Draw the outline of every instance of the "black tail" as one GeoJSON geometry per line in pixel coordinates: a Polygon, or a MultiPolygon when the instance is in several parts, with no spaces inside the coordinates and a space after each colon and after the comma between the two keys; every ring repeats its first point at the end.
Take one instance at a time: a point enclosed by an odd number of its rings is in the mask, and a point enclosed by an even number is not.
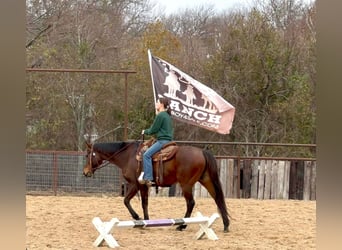
{"type": "Polygon", "coordinates": [[[224,195],[219,177],[217,163],[215,158],[211,152],[207,150],[203,150],[203,154],[205,158],[206,162],[206,169],[208,170],[210,178],[213,184],[215,191],[215,196],[214,198],[219,210],[220,211],[224,226],[224,231],[228,233],[229,221],[229,215],[228,213],[224,195]]]}

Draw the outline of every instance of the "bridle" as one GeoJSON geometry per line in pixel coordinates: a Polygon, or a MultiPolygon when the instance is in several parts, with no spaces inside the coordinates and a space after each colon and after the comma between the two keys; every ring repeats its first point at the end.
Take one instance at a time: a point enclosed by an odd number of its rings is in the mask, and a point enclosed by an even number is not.
{"type": "Polygon", "coordinates": [[[99,164],[97,163],[99,163],[96,157],[95,157],[96,161],[96,165],[98,165],[94,168],[93,169],[93,164],[92,160],[95,155],[94,149],[93,148],[94,144],[91,145],[91,147],[89,155],[89,163],[91,167],[91,170],[94,175],[95,171],[108,165],[109,163],[110,165],[110,160],[114,158],[117,155],[133,144],[129,143],[128,144],[121,148],[110,156],[110,157],[104,160],[107,162],[99,164]]]}
{"type": "Polygon", "coordinates": [[[90,163],[92,173],[94,174],[96,170],[97,170],[104,167],[109,164],[109,161],[105,162],[107,163],[102,164],[98,164],[98,161],[96,157],[94,157],[96,159],[96,163],[97,167],[93,168],[93,161],[92,163],[93,156],[95,156],[94,149],[93,151],[93,147],[94,143],[93,145],[92,143],[89,155],[90,159],[89,157],[89,165],[90,163]]]}

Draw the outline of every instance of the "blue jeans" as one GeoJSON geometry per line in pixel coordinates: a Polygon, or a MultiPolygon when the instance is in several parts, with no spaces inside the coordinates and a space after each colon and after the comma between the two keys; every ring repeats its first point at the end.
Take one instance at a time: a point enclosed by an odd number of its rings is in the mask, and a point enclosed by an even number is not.
{"type": "Polygon", "coordinates": [[[153,172],[152,161],[152,157],[156,152],[160,151],[163,146],[164,145],[170,142],[169,140],[158,140],[150,147],[149,147],[143,155],[143,161],[144,175],[143,179],[146,180],[153,180],[153,172]]]}

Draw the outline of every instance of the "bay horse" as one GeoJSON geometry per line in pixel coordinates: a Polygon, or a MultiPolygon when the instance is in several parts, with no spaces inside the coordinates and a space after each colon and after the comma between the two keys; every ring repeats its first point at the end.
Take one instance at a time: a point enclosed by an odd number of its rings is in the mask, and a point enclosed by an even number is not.
{"type": "MultiPolygon", "coordinates": [[[[186,209],[185,218],[191,216],[195,203],[192,191],[194,185],[197,181],[206,188],[213,199],[214,199],[223,222],[224,228],[224,232],[228,232],[229,222],[230,224],[227,208],[218,173],[218,169],[216,160],[211,152],[192,146],[177,146],[178,150],[172,158],[163,162],[163,182],[158,186],[163,187],[169,187],[173,184],[178,182],[182,190],[186,203],[186,209]]],[[[134,220],[142,220],[136,212],[135,212],[130,203],[131,199],[140,191],[141,199],[141,203],[145,220],[149,220],[148,207],[148,202],[149,186],[138,183],[138,177],[142,168],[138,168],[137,152],[141,142],[137,141],[122,141],[124,142],[102,143],[96,143],[92,144],[87,142],[87,159],[83,171],[84,176],[91,177],[97,169],[101,168],[105,162],[109,162],[117,166],[122,170],[122,174],[128,184],[126,194],[124,198],[124,204],[134,220]]],[[[186,225],[181,225],[176,228],[180,231],[186,228],[186,225]]],[[[156,171],[154,165],[154,180],[156,171]]]]}

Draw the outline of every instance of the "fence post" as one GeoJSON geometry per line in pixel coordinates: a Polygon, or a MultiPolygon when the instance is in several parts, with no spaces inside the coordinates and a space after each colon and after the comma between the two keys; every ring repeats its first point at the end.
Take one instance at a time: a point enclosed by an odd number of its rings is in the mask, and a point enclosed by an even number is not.
{"type": "Polygon", "coordinates": [[[53,153],[53,188],[54,194],[56,197],[57,193],[58,177],[58,160],[55,150],[53,153]]]}
{"type": "Polygon", "coordinates": [[[251,192],[251,196],[249,197],[257,199],[258,197],[258,187],[259,171],[260,161],[258,160],[256,160],[252,162],[252,175],[251,192]]]}

